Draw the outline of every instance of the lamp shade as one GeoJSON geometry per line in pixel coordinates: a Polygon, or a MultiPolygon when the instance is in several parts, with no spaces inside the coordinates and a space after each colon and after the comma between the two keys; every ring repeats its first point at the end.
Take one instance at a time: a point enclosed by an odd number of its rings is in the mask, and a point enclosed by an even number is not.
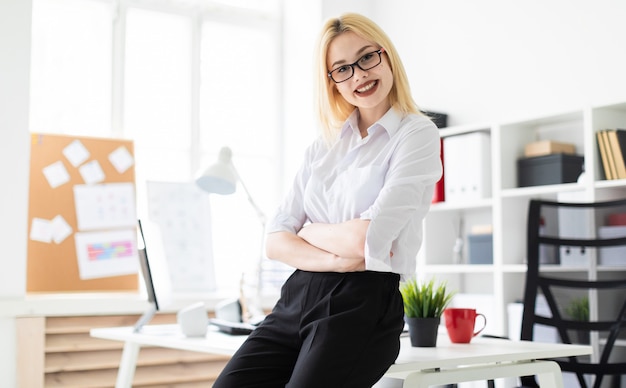
{"type": "Polygon", "coordinates": [[[218,161],[214,164],[208,167],[196,180],[196,184],[203,190],[209,193],[213,193],[225,195],[235,193],[238,176],[232,162],[232,151],[227,147],[223,147],[219,153],[218,161]]]}

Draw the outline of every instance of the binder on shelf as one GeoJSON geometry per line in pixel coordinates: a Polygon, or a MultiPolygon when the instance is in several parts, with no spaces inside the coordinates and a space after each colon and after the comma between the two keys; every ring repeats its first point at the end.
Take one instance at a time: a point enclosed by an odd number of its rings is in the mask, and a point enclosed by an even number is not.
{"type": "MultiPolygon", "coordinates": [[[[423,111],[421,112],[433,121],[433,122],[439,129],[447,127],[447,114],[438,112],[430,111],[423,111]]],[[[442,175],[440,179],[436,184],[431,203],[443,202],[445,199],[444,176],[442,175]]],[[[444,158],[443,139],[440,139],[440,158],[443,165],[444,158]]]]}
{"type": "MultiPolygon", "coordinates": [[[[445,201],[445,185],[444,180],[445,172],[445,168],[440,179],[435,185],[433,196],[431,203],[436,203],[445,201]]],[[[444,144],[443,139],[440,139],[440,156],[442,164],[444,163],[444,144]]]]}
{"type": "Polygon", "coordinates": [[[470,133],[446,137],[443,142],[445,150],[444,167],[444,189],[446,202],[460,202],[491,197],[491,156],[490,135],[486,132],[478,131],[470,133]]]}

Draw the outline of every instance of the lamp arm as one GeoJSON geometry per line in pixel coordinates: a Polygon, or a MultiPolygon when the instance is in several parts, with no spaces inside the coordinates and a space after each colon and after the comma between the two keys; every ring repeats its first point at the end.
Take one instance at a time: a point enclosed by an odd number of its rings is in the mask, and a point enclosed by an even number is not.
{"type": "MultiPolygon", "coordinates": [[[[240,285],[240,303],[242,303],[242,317],[245,322],[249,322],[251,318],[255,320],[259,316],[263,316],[263,311],[261,305],[262,264],[263,256],[263,243],[261,243],[261,251],[255,265],[256,279],[256,285],[254,288],[254,294],[250,304],[245,296],[244,289],[244,279],[243,274],[240,285]]],[[[259,205],[255,202],[248,189],[238,172],[235,166],[231,163],[232,168],[238,180],[246,193],[248,201],[254,209],[261,224],[261,241],[263,241],[265,235],[266,217],[259,205]]]]}
{"type": "Polygon", "coordinates": [[[257,213],[257,217],[258,217],[262,225],[263,232],[265,231],[266,219],[266,215],[261,209],[259,205],[255,202],[248,189],[238,172],[233,163],[232,167],[238,180],[241,184],[247,196],[249,202],[257,213]]]}

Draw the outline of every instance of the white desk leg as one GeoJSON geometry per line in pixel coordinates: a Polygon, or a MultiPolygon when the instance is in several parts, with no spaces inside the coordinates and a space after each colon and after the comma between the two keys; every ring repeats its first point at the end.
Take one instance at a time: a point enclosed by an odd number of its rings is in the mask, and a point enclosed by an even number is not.
{"type": "Polygon", "coordinates": [[[457,368],[448,370],[443,370],[437,371],[433,370],[413,372],[406,377],[402,388],[427,388],[433,385],[439,385],[493,379],[507,377],[515,377],[531,375],[538,375],[540,384],[542,388],[563,388],[562,374],[560,368],[556,362],[548,361],[529,361],[517,363],[508,363],[457,368]]]}
{"type": "Polygon", "coordinates": [[[547,387],[564,388],[562,372],[559,365],[555,362],[551,361],[543,361],[543,363],[548,363],[552,365],[546,365],[546,368],[540,372],[536,372],[539,382],[540,387],[547,387]]]}
{"type": "Polygon", "coordinates": [[[116,388],[131,388],[133,382],[137,360],[140,348],[139,344],[131,342],[125,342],[124,346],[116,383],[116,388]]]}

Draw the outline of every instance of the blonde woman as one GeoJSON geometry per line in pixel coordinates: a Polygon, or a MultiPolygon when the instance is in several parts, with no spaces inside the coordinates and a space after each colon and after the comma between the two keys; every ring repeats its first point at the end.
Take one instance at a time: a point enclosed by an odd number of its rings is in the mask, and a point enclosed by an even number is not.
{"type": "Polygon", "coordinates": [[[370,387],[379,380],[398,355],[400,334],[403,327],[403,308],[398,281],[415,273],[417,252],[421,244],[422,221],[429,208],[434,188],[442,173],[439,151],[439,137],[437,127],[419,111],[411,96],[405,70],[393,45],[385,33],[370,19],[358,14],[346,14],[325,22],[319,38],[317,71],[318,113],[323,135],[309,147],[290,191],[269,226],[266,244],[268,257],[290,265],[296,269],[283,286],[280,298],[272,312],[249,337],[225,368],[214,387],[295,387],[370,387]]]}

